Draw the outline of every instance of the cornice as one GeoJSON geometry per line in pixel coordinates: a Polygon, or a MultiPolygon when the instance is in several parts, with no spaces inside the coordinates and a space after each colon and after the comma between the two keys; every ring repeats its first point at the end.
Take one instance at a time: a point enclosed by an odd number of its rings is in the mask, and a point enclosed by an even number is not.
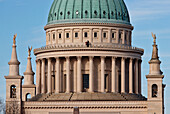
{"type": "Polygon", "coordinates": [[[136,52],[141,54],[142,56],[144,52],[144,50],[143,49],[135,47],[123,45],[111,44],[113,45],[104,44],[106,45],[102,44],[93,44],[89,47],[88,47],[84,44],[62,44],[58,45],[48,45],[40,48],[34,49],[34,54],[36,55],[40,53],[58,51],[123,51],[136,52]]]}
{"type": "Polygon", "coordinates": [[[125,28],[133,30],[135,28],[133,26],[125,24],[121,24],[109,23],[64,23],[62,24],[53,24],[47,25],[44,27],[44,31],[45,30],[53,28],[63,27],[67,27],[72,26],[70,27],[79,26],[84,26],[82,27],[87,26],[98,26],[103,27],[101,26],[108,27],[114,27],[125,28]]]}

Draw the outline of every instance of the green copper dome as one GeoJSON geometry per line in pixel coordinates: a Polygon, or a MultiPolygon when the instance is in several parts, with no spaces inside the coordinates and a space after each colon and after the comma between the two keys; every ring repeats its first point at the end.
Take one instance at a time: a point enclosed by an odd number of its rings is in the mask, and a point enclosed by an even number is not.
{"type": "Polygon", "coordinates": [[[123,0],[54,0],[54,1],[51,7],[48,18],[48,25],[51,24],[73,23],[112,23],[125,24],[129,24],[130,26],[130,20],[127,8],[123,0]]]}

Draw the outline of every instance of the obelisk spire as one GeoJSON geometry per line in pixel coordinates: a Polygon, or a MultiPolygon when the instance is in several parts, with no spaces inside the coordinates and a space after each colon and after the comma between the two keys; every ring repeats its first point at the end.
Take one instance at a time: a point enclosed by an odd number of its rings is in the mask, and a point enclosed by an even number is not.
{"type": "Polygon", "coordinates": [[[158,49],[156,43],[156,35],[152,33],[152,36],[154,40],[153,43],[153,48],[151,61],[152,60],[154,59],[155,61],[155,59],[159,60],[158,53],[158,49]]]}
{"type": "Polygon", "coordinates": [[[11,59],[8,63],[9,65],[9,76],[19,76],[19,65],[20,63],[17,58],[16,45],[16,40],[17,34],[15,34],[13,38],[12,52],[11,59]]]}
{"type": "Polygon", "coordinates": [[[162,73],[160,69],[161,60],[160,62],[158,55],[158,50],[156,42],[156,35],[152,33],[152,36],[154,40],[153,39],[153,43],[152,47],[153,45],[152,57],[150,61],[149,60],[150,68],[150,75],[161,75],[162,73]]]}
{"type": "Polygon", "coordinates": [[[35,74],[32,70],[31,57],[30,58],[31,53],[32,47],[30,48],[29,46],[28,48],[28,52],[27,65],[26,71],[24,73],[24,85],[33,85],[34,83],[34,74],[35,74]]]}

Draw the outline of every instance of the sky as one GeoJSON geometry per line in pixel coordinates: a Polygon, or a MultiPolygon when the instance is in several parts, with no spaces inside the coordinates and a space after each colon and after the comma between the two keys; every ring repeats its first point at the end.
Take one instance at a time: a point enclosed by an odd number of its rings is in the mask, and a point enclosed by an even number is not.
{"type": "MultiPolygon", "coordinates": [[[[8,62],[10,61],[12,48],[12,39],[14,34],[18,33],[17,40],[17,52],[19,61],[21,62],[20,67],[20,75],[23,75],[26,69],[27,59],[27,54],[28,56],[27,50],[28,46],[33,46],[34,49],[40,47],[45,46],[45,34],[44,27],[47,23],[48,12],[49,12],[53,0],[0,0],[0,97],[5,98],[6,89],[5,88],[5,81],[4,76],[9,75],[9,69],[8,62]]],[[[145,50],[144,54],[142,58],[142,91],[143,95],[147,97],[147,82],[145,77],[149,72],[149,66],[148,62],[151,58],[152,46],[153,41],[151,33],[152,32],[156,34],[160,60],[162,61],[161,65],[161,69],[165,75],[164,82],[166,84],[165,93],[165,106],[166,112],[170,112],[170,100],[170,85],[170,79],[168,79],[168,74],[170,75],[170,32],[170,0],[124,0],[127,6],[130,14],[131,23],[134,27],[132,38],[132,46],[142,48],[145,50]]],[[[36,58],[32,52],[32,60],[34,73],[36,71],[35,60],[36,58]]]]}

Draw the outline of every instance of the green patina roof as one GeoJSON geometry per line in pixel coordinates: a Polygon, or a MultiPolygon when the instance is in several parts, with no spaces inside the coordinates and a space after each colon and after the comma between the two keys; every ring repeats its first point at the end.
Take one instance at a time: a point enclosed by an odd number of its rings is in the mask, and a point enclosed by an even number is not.
{"type": "Polygon", "coordinates": [[[130,20],[127,8],[123,0],[54,0],[54,1],[51,7],[48,18],[48,24],[52,24],[69,23],[113,23],[126,24],[130,24],[130,20]]]}

